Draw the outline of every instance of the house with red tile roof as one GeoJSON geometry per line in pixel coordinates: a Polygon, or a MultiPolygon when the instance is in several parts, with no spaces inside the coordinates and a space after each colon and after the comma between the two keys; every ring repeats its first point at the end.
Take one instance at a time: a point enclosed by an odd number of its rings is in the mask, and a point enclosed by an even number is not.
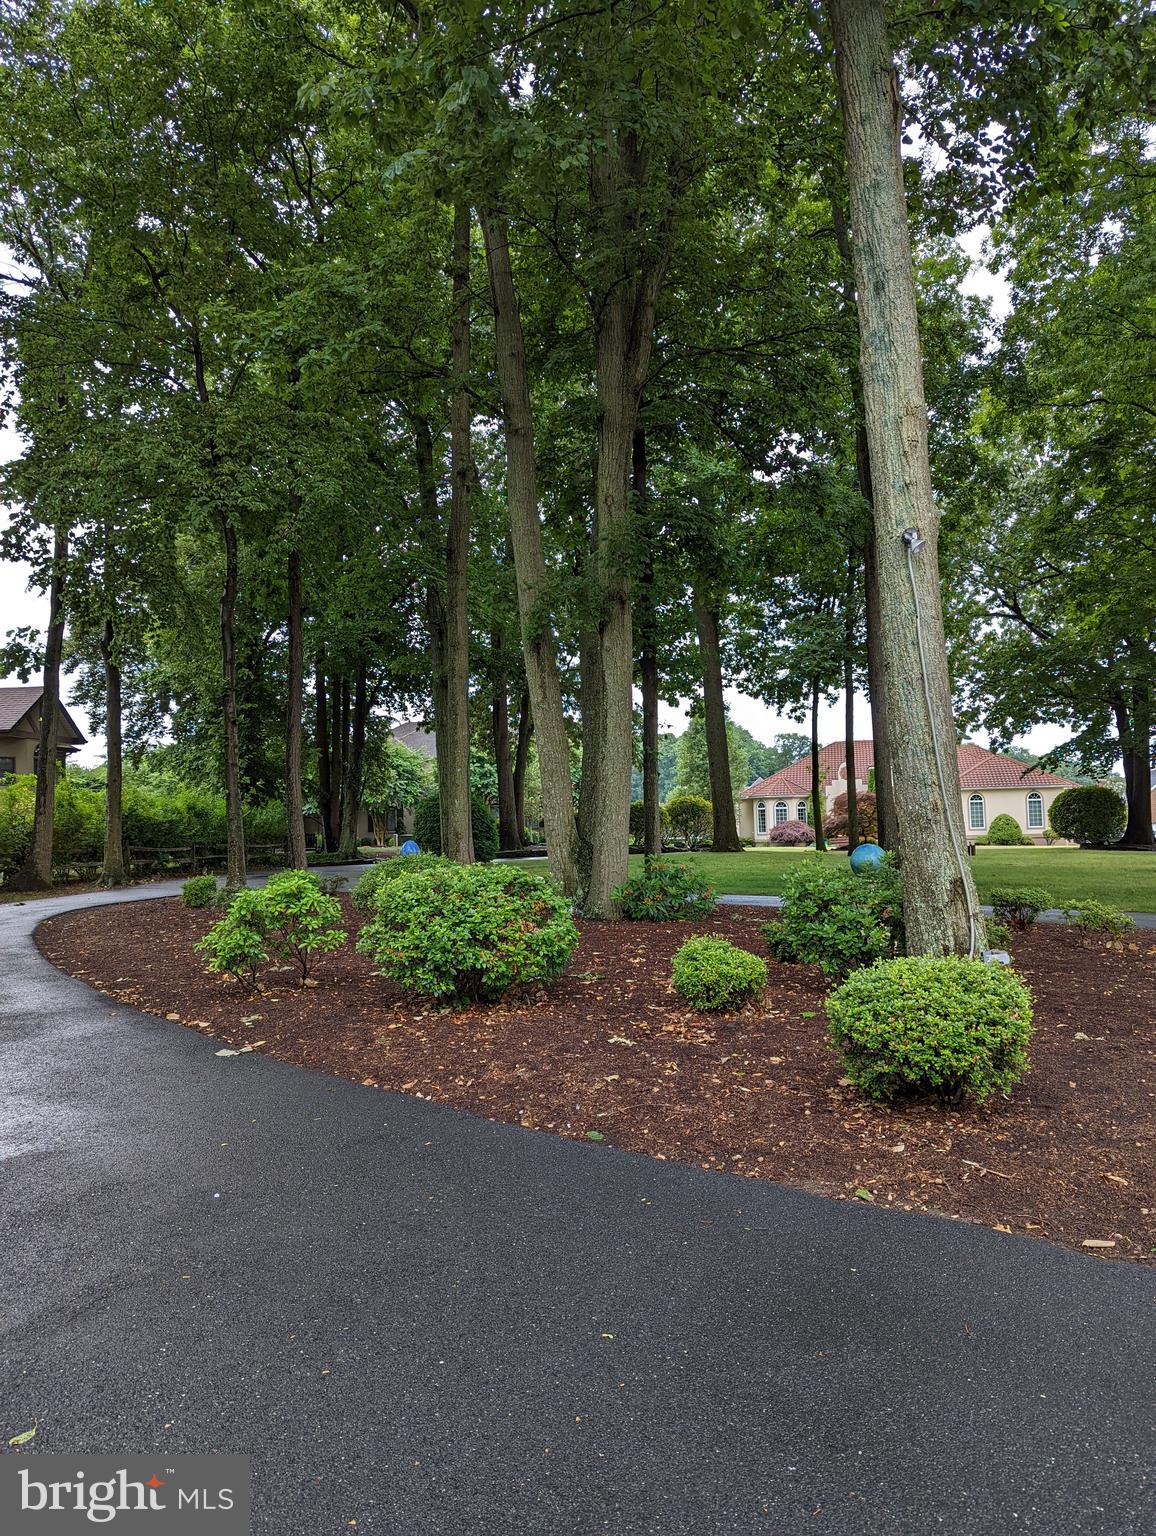
{"type": "MultiPolygon", "coordinates": [[[[969,837],[982,837],[999,814],[1011,815],[1024,834],[1041,843],[1055,797],[1075,782],[969,742],[957,748],[964,826],[969,837]]],[[[810,821],[811,760],[809,755],[746,787],[734,804],[739,835],[757,842],[768,842],[773,827],[789,820],[810,821]]],[[[843,742],[824,745],[818,754],[825,816],[831,813],[836,797],[847,791],[846,749],[843,742]]],[[[870,739],[854,741],[853,768],[856,790],[861,794],[873,788],[874,746],[870,739]]]]}

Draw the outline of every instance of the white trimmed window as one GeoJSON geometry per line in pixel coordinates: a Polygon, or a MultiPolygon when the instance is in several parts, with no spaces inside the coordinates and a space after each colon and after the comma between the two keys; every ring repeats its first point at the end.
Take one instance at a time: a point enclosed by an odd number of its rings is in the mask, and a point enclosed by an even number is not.
{"type": "Polygon", "coordinates": [[[1027,826],[1029,830],[1042,830],[1045,825],[1044,804],[1042,796],[1039,792],[1032,791],[1027,797],[1027,826]]]}
{"type": "Polygon", "coordinates": [[[968,799],[968,822],[970,830],[983,830],[986,824],[985,805],[984,797],[980,794],[974,793],[968,799]]]}
{"type": "Polygon", "coordinates": [[[798,800],[796,808],[796,819],[804,823],[808,822],[807,803],[805,800],[798,800]]]}
{"type": "Polygon", "coordinates": [[[786,822],[788,818],[788,809],[786,801],[776,801],[774,808],[774,820],[776,826],[786,822]]]}
{"type": "Polygon", "coordinates": [[[767,831],[767,823],[766,806],[764,802],[759,802],[756,807],[756,833],[763,836],[767,831]]]}

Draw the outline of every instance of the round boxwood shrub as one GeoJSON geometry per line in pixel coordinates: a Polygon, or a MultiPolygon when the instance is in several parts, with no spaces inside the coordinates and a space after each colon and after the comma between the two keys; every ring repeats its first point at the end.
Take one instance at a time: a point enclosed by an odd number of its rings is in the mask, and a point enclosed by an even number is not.
{"type": "Polygon", "coordinates": [[[1031,1035],[1032,1003],[1030,992],[1014,972],[1002,966],[955,957],[920,956],[881,961],[852,975],[828,997],[826,1007],[831,1041],[842,1053],[846,1074],[868,1098],[886,1100],[898,1094],[934,1095],[953,1102],[969,1094],[981,1103],[997,1091],[1006,1093],[1028,1071],[1027,1045],[1031,1035]]]}
{"type": "Polygon", "coordinates": [[[412,855],[396,855],[381,859],[367,870],[358,880],[352,893],[352,901],[356,909],[366,915],[373,910],[378,893],[387,887],[396,879],[421,871],[439,867],[450,862],[434,852],[412,855]]]}
{"type": "Polygon", "coordinates": [[[837,976],[891,954],[902,942],[902,904],[898,868],[889,857],[877,869],[856,873],[846,860],[818,855],[802,859],[787,879],[780,917],[764,926],[764,935],[773,954],[780,960],[818,965],[827,975],[837,976]]]}
{"type": "Polygon", "coordinates": [[[1000,922],[1010,924],[1017,928],[1025,928],[1033,924],[1040,913],[1052,907],[1052,896],[1047,890],[1039,887],[996,888],[991,893],[991,903],[994,917],[1000,922]]]}
{"type": "Polygon", "coordinates": [[[1060,836],[1079,843],[1102,844],[1117,842],[1125,829],[1127,815],[1126,804],[1116,791],[1106,785],[1076,786],[1061,792],[1052,804],[1050,817],[1051,825],[1060,836]]]}
{"type": "Polygon", "coordinates": [[[713,910],[715,904],[713,888],[702,874],[688,864],[660,858],[649,858],[643,869],[614,891],[613,897],[620,907],[624,917],[633,920],[667,921],[685,919],[707,914],[713,910]]]}
{"type": "MultiPolygon", "coordinates": [[[[480,864],[494,860],[499,850],[497,821],[483,795],[476,790],[471,792],[471,817],[475,858],[480,864]]],[[[442,853],[439,792],[435,790],[418,802],[414,813],[413,836],[424,852],[438,854],[442,853]]]]}
{"type": "Polygon", "coordinates": [[[190,908],[206,908],[216,906],[218,899],[218,886],[216,877],[211,874],[202,874],[190,878],[183,883],[181,891],[181,898],[184,905],[190,908]]]}
{"type": "Polygon", "coordinates": [[[664,806],[671,835],[692,850],[702,846],[711,838],[713,827],[712,807],[710,801],[698,795],[687,794],[674,797],[664,806]]]}
{"type": "Polygon", "coordinates": [[[987,841],[989,845],[1008,846],[1030,845],[1033,841],[1026,836],[1016,819],[1008,813],[1001,813],[994,818],[988,830],[987,841]]]}
{"type": "Polygon", "coordinates": [[[793,819],[774,825],[768,835],[768,841],[771,845],[785,847],[795,847],[806,846],[814,842],[814,831],[807,822],[793,819]]]}
{"type": "Polygon", "coordinates": [[[700,936],[687,940],[673,956],[672,979],[676,992],[696,1010],[713,1011],[735,1007],[764,988],[767,981],[767,966],[762,959],[720,937],[700,936]]]}
{"type": "Polygon", "coordinates": [[[419,870],[388,885],[388,898],[378,900],[358,940],[358,948],[375,960],[381,974],[394,978],[405,990],[436,998],[494,999],[515,985],[547,982],[562,973],[580,938],[568,902],[552,879],[510,865],[462,866],[447,860],[439,867],[419,870]]]}

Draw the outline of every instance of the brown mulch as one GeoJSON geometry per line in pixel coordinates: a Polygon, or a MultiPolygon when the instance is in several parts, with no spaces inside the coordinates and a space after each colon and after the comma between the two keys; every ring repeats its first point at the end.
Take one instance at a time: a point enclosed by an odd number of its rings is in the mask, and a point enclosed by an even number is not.
{"type": "MultiPolygon", "coordinates": [[[[55,917],[38,931],[39,948],[53,963],[133,1006],[293,1063],[449,1104],[493,1119],[748,1176],[776,1180],[827,1195],[949,1215],[1043,1237],[1102,1256],[1152,1260],[1156,1244],[1156,935],[1115,946],[1056,927],[1037,927],[1013,941],[1014,961],[1037,999],[1031,1073],[1012,1095],[983,1109],[914,1102],[878,1107],[858,1098],[826,1041],[823,999],[827,985],[818,970],[769,962],[770,982],[763,1001],[730,1018],[695,1014],[669,988],[670,957],[691,932],[715,932],[765,956],[762,910],[731,907],[695,924],[582,923],[582,942],[564,978],[532,996],[456,1009],[408,1000],[352,948],[321,959],[316,987],[298,988],[292,972],[267,970],[259,993],[209,976],[191,948],[213,919],[174,900],[102,907],[55,917]]],[[[346,898],[351,936],[360,921],[346,898]]]]}

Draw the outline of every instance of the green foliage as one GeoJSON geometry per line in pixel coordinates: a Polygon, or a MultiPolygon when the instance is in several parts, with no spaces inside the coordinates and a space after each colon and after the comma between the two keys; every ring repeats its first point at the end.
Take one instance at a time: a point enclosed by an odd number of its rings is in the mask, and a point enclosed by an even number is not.
{"type": "Polygon", "coordinates": [[[216,905],[218,897],[218,885],[216,877],[210,874],[195,876],[184,882],[181,892],[181,899],[185,906],[192,908],[208,908],[216,905]]]}
{"type": "Polygon", "coordinates": [[[1008,925],[993,918],[988,918],[985,922],[985,934],[988,947],[994,950],[1007,950],[1011,942],[1012,934],[1011,929],[1008,925]]]}
{"type": "Polygon", "coordinates": [[[286,870],[273,875],[262,890],[243,889],[233,894],[225,915],[194,947],[209,956],[210,970],[255,982],[262,964],[272,955],[298,964],[303,984],[307,980],[315,955],[336,951],[346,942],[347,934],[341,926],[341,904],[333,894],[323,891],[317,877],[306,871],[286,870]]]}
{"type": "Polygon", "coordinates": [[[893,953],[902,941],[902,905],[897,866],[888,858],[877,870],[856,874],[847,862],[821,855],[803,859],[787,880],[780,918],[765,925],[764,933],[773,954],[781,960],[819,965],[827,975],[841,975],[893,953]]]}
{"type": "Polygon", "coordinates": [[[1103,933],[1113,937],[1120,937],[1134,930],[1135,923],[1131,915],[1108,903],[1089,898],[1065,907],[1064,913],[1067,924],[1086,931],[1103,933]]]}
{"type": "Polygon", "coordinates": [[[713,911],[715,903],[713,888],[700,871],[688,864],[660,858],[651,858],[644,867],[614,892],[614,898],[625,918],[633,920],[667,921],[693,918],[713,911]]]}
{"type": "Polygon", "coordinates": [[[831,1042],[841,1051],[846,1073],[868,1098],[887,1100],[900,1093],[937,1096],[953,1102],[969,1094],[982,1103],[994,1092],[1007,1093],[1028,1069],[1026,1048],[1031,1035],[1032,1001],[1028,989],[1010,969],[976,960],[921,956],[879,961],[850,977],[828,997],[826,1006],[831,1042]]]}
{"type": "Polygon", "coordinates": [[[378,893],[396,879],[421,871],[438,868],[452,862],[437,854],[422,853],[415,855],[397,855],[381,859],[368,869],[358,880],[352,894],[352,900],[356,909],[365,915],[373,910],[378,893]]]}
{"type": "Polygon", "coordinates": [[[672,978],[675,989],[692,1007],[701,1011],[711,1011],[735,1007],[764,988],[767,981],[767,966],[762,959],[720,937],[699,935],[686,941],[675,954],[672,964],[672,978]]]}
{"type": "Polygon", "coordinates": [[[11,776],[0,783],[0,879],[7,879],[20,868],[31,841],[35,806],[35,779],[32,775],[11,776]]]}
{"type": "Polygon", "coordinates": [[[579,940],[568,902],[552,880],[510,865],[460,866],[448,860],[391,880],[381,889],[357,946],[375,961],[381,973],[394,979],[408,991],[437,998],[494,999],[515,986],[548,982],[563,972],[579,940]]]}
{"type": "MultiPolygon", "coordinates": [[[[691,716],[687,729],[678,740],[676,760],[676,783],[685,793],[709,800],[710,792],[709,762],[704,715],[697,709],[691,716]]],[[[771,754],[773,749],[763,748],[744,730],[728,720],[726,724],[728,755],[732,792],[736,796],[756,774],[751,767],[749,742],[760,756],[771,754]]]]}
{"type": "Polygon", "coordinates": [[[1124,830],[1127,817],[1126,804],[1114,790],[1104,785],[1087,785],[1066,789],[1058,795],[1051,807],[1051,824],[1060,836],[1082,844],[1106,844],[1118,841],[1124,830]]]}
{"type": "Polygon", "coordinates": [[[333,952],[343,947],[348,935],[341,925],[342,909],[336,896],[322,890],[317,877],[307,871],[292,869],[272,875],[261,893],[265,930],[274,954],[298,964],[302,983],[307,981],[315,955],[333,952]]]}
{"type": "Polygon", "coordinates": [[[1026,886],[1011,888],[998,888],[991,891],[990,901],[995,919],[1021,929],[1034,923],[1039,914],[1052,906],[1053,900],[1050,892],[1040,887],[1026,886]]]}
{"type": "MultiPolygon", "coordinates": [[[[471,791],[471,817],[475,858],[480,864],[494,860],[498,851],[498,835],[497,822],[484,797],[476,791],[471,791]]],[[[418,802],[414,812],[413,835],[423,852],[438,854],[442,853],[439,793],[435,790],[418,802]]]]}
{"type": "Polygon", "coordinates": [[[1016,819],[1008,813],[1001,813],[993,819],[987,833],[987,844],[998,846],[1010,846],[1031,845],[1032,839],[1025,835],[1016,819]]]}
{"type": "Polygon", "coordinates": [[[712,834],[712,809],[710,801],[698,795],[682,794],[675,797],[664,807],[671,835],[692,850],[700,847],[708,841],[712,834]]]}
{"type": "Polygon", "coordinates": [[[266,943],[266,921],[263,891],[245,890],[236,892],[225,914],[193,948],[209,957],[209,969],[215,974],[228,974],[241,983],[247,979],[250,986],[255,985],[261,965],[270,957],[266,943]]]}

